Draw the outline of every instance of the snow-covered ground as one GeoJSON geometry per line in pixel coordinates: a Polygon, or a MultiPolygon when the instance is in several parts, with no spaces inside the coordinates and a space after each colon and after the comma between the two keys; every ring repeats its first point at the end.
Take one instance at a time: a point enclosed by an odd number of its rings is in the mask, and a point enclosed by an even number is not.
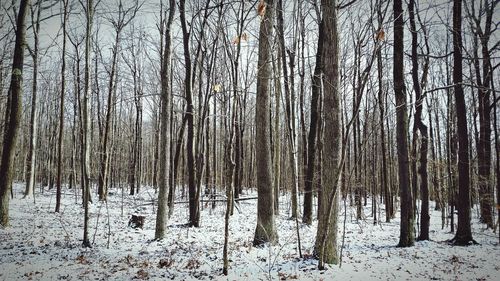
{"type": "MultiPolygon", "coordinates": [[[[500,280],[500,252],[498,244],[498,236],[478,223],[477,212],[473,211],[473,236],[480,245],[464,247],[452,247],[445,242],[453,236],[447,227],[441,231],[441,213],[431,211],[431,241],[417,242],[413,248],[397,248],[399,229],[399,216],[390,223],[373,224],[370,204],[364,208],[365,219],[358,222],[352,219],[354,210],[347,205],[347,215],[342,266],[331,266],[322,272],[316,269],[317,261],[313,259],[300,259],[298,255],[294,220],[289,220],[289,198],[281,196],[280,213],[276,220],[279,238],[278,245],[261,248],[252,248],[252,240],[256,222],[256,200],[241,201],[230,220],[230,263],[229,276],[222,276],[222,256],[225,203],[219,203],[214,210],[203,202],[200,228],[186,228],[188,213],[187,204],[177,204],[169,225],[167,238],[160,242],[152,240],[154,234],[156,205],[151,204],[156,196],[152,189],[144,188],[135,196],[122,195],[120,191],[112,190],[107,205],[96,200],[91,206],[90,237],[93,247],[86,249],[81,247],[83,227],[83,209],[80,204],[75,204],[75,195],[72,190],[64,190],[61,213],[54,213],[55,199],[55,190],[46,191],[42,194],[36,193],[36,204],[30,199],[22,199],[23,185],[14,184],[15,197],[10,204],[10,227],[0,230],[0,280],[100,280],[159,279],[284,280],[296,279],[305,280],[500,280]],[[147,216],[144,230],[128,228],[129,215],[138,213],[147,216]]],[[[303,254],[307,257],[312,253],[317,222],[310,226],[300,225],[303,254]]],[[[344,214],[340,213],[339,236],[342,240],[344,214]]]]}

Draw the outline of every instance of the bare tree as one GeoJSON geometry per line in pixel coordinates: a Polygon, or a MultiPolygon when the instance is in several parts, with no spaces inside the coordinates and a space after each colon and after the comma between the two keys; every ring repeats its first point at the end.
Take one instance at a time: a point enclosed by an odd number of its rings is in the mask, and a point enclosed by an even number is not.
{"type": "Polygon", "coordinates": [[[403,42],[404,34],[404,22],[402,0],[396,0],[393,2],[394,22],[394,55],[393,68],[394,90],[396,98],[397,130],[396,134],[398,157],[398,169],[401,204],[400,238],[398,246],[407,247],[414,245],[414,232],[413,228],[414,222],[414,216],[412,194],[410,183],[409,172],[408,141],[407,137],[408,133],[408,120],[406,96],[406,90],[404,82],[404,46],[403,42]]]}
{"type": "Polygon", "coordinates": [[[59,212],[61,203],[62,175],[63,145],[64,118],[64,103],[66,87],[66,53],[67,33],[66,29],[67,25],[69,0],[63,0],[62,4],[63,6],[63,17],[62,21],[63,37],[62,51],[61,78],[61,94],[60,101],[59,124],[57,151],[58,154],[57,159],[57,172],[56,189],[57,187],[56,196],[56,203],[55,212],[59,212]]]}
{"type": "MultiPolygon", "coordinates": [[[[393,199],[388,172],[389,169],[387,161],[386,133],[384,124],[385,114],[387,106],[387,92],[384,88],[383,75],[384,71],[382,57],[382,48],[378,48],[376,52],[377,66],[378,94],[377,94],[379,113],[380,132],[381,158],[382,165],[381,169],[381,191],[384,195],[385,211],[386,222],[390,222],[393,212],[393,199]]],[[[381,2],[377,2],[377,32],[380,34],[385,33],[382,26],[386,11],[382,11],[381,2]]]]}
{"type": "Polygon", "coordinates": [[[457,206],[458,208],[458,225],[456,235],[451,241],[454,245],[468,245],[475,242],[472,237],[471,224],[469,166],[469,148],[468,137],[467,118],[463,88],[462,83],[463,79],[462,74],[462,48],[463,48],[461,27],[462,23],[462,0],[453,0],[453,7],[453,75],[454,91],[457,120],[458,150],[458,185],[459,189],[457,206]]]}
{"type": "Polygon", "coordinates": [[[34,38],[34,45],[32,50],[28,45],[28,49],[33,60],[33,72],[32,93],[31,100],[30,123],[29,128],[30,126],[29,146],[26,157],[26,187],[24,197],[33,196],[35,181],[36,153],[37,137],[37,128],[38,124],[37,113],[37,91],[39,56],[39,42],[40,20],[42,7],[41,6],[42,1],[38,1],[37,3],[30,3],[32,29],[34,38]]]}
{"type": "Polygon", "coordinates": [[[337,1],[321,0],[322,12],[322,33],[318,36],[323,36],[323,42],[322,53],[323,65],[328,66],[323,69],[324,77],[324,94],[323,107],[329,109],[324,111],[323,160],[323,170],[329,172],[323,173],[322,184],[322,194],[320,198],[321,202],[318,217],[318,225],[315,246],[315,252],[319,260],[318,269],[324,269],[324,263],[338,263],[339,259],[337,248],[337,230],[339,181],[343,163],[343,156],[341,156],[340,102],[339,81],[339,38],[337,20],[337,1]]]}
{"type": "Polygon", "coordinates": [[[114,113],[115,104],[115,100],[117,73],[117,69],[119,64],[118,59],[118,53],[120,52],[121,36],[122,30],[132,21],[140,7],[138,1],[135,1],[131,7],[124,8],[121,0],[118,2],[118,18],[108,18],[108,20],[114,28],[115,36],[112,51],[111,67],[108,71],[109,77],[107,103],[107,107],[104,128],[104,133],[101,139],[102,145],[102,149],[98,187],[99,200],[106,200],[107,197],[109,169],[110,159],[110,148],[111,120],[114,113]]]}
{"type": "Polygon", "coordinates": [[[257,88],[255,120],[256,128],[255,139],[255,143],[258,143],[255,153],[258,197],[257,208],[257,223],[253,243],[255,245],[260,245],[267,242],[276,243],[278,239],[277,231],[275,227],[274,204],[274,195],[272,183],[271,160],[270,127],[270,84],[272,80],[272,75],[270,62],[271,54],[271,47],[273,38],[274,10],[274,0],[268,0],[259,2],[258,11],[261,17],[259,33],[259,45],[257,70],[257,88]]]}
{"type": "Polygon", "coordinates": [[[496,28],[492,24],[495,8],[499,1],[484,1],[470,1],[470,9],[466,2],[465,7],[471,23],[471,28],[473,32],[473,42],[474,46],[473,55],[474,68],[478,90],[478,95],[479,101],[478,105],[479,123],[479,138],[477,142],[479,199],[480,205],[480,218],[489,228],[493,228],[493,201],[494,196],[491,178],[491,165],[492,161],[491,154],[491,94],[493,74],[489,43],[492,34],[496,28]],[[479,2],[479,10],[477,15],[475,9],[476,2],[479,2]],[[481,60],[478,55],[479,43],[481,48],[481,60]],[[483,64],[480,68],[480,60],[483,64]],[[481,25],[484,21],[484,26],[481,25]]]}
{"type": "Polygon", "coordinates": [[[181,0],[179,3],[179,8],[183,38],[184,57],[185,67],[184,89],[187,106],[186,110],[187,126],[187,141],[186,145],[187,159],[188,184],[189,194],[189,208],[190,212],[189,221],[189,225],[192,226],[199,227],[200,212],[199,211],[199,198],[197,198],[196,181],[196,167],[194,153],[194,110],[192,92],[192,66],[189,43],[190,37],[190,32],[186,20],[186,13],[185,0],[181,0]]]}
{"type": "Polygon", "coordinates": [[[81,113],[81,172],[83,194],[84,220],[83,247],[91,247],[88,233],[89,215],[90,189],[90,116],[88,108],[91,92],[90,69],[91,43],[93,18],[95,9],[93,0],[86,0],[85,4],[83,0],[79,0],[81,5],[85,12],[86,18],[85,39],[85,43],[84,90],[83,96],[81,102],[80,115],[81,113]]]}
{"type": "Polygon", "coordinates": [[[166,225],[168,217],[168,208],[167,204],[168,196],[168,184],[169,158],[170,160],[168,145],[170,119],[171,87],[170,81],[171,69],[171,59],[172,37],[171,32],[173,20],[175,13],[175,0],[169,0],[169,11],[165,29],[165,44],[163,54],[161,77],[161,99],[160,142],[159,169],[158,188],[159,186],[158,201],[158,208],[156,220],[155,239],[160,239],[164,238],[166,225]]]}
{"type": "Polygon", "coordinates": [[[4,136],[0,167],[0,198],[0,225],[5,226],[9,225],[9,191],[11,191],[14,173],[13,169],[14,155],[17,143],[18,134],[22,108],[22,84],[24,59],[24,55],[26,32],[26,15],[30,0],[21,0],[17,17],[16,30],[16,37],[13,60],[11,80],[9,88],[9,96],[7,104],[5,119],[4,136]]]}
{"type": "Polygon", "coordinates": [[[282,0],[278,0],[277,7],[277,30],[280,47],[279,49],[281,58],[282,68],[284,78],[285,100],[285,111],[287,131],[287,140],[289,147],[290,166],[292,175],[291,199],[292,203],[291,217],[296,219],[298,210],[298,180],[297,157],[298,151],[296,147],[295,112],[294,114],[295,107],[294,102],[295,98],[293,78],[294,54],[290,54],[290,58],[289,61],[292,74],[289,77],[288,72],[284,35],[283,12],[283,7],[282,0]]]}
{"type": "MultiPolygon", "coordinates": [[[[412,38],[411,58],[412,62],[412,77],[413,87],[415,94],[415,111],[413,133],[413,159],[412,163],[413,169],[413,190],[416,190],[418,185],[418,175],[420,175],[420,197],[421,201],[420,232],[418,240],[429,240],[429,226],[430,222],[429,207],[429,192],[427,166],[428,140],[428,130],[422,119],[423,102],[426,94],[422,93],[422,86],[419,79],[418,46],[418,36],[415,18],[417,14],[415,0],[410,0],[408,5],[410,24],[410,30],[412,38]],[[417,170],[417,144],[418,140],[417,129],[420,133],[421,141],[419,161],[420,165],[417,170]]],[[[424,66],[422,79],[425,81],[427,73],[427,62],[424,66]]],[[[413,199],[414,205],[416,201],[416,191],[413,199]]]]}
{"type": "Polygon", "coordinates": [[[311,110],[310,125],[307,144],[307,154],[308,158],[305,178],[304,193],[303,222],[310,225],[312,222],[313,184],[314,179],[316,156],[316,148],[317,144],[316,141],[318,133],[319,110],[319,100],[321,93],[322,73],[323,67],[322,63],[323,41],[324,40],[322,22],[319,25],[319,32],[316,56],[316,63],[312,80],[311,99],[310,112],[311,110]]]}

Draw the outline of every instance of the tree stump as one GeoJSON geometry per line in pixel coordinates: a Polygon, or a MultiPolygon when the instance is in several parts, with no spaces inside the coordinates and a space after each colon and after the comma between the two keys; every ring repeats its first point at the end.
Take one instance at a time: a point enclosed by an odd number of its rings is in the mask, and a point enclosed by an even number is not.
{"type": "Polygon", "coordinates": [[[133,228],[136,229],[138,228],[143,229],[145,220],[145,216],[139,215],[132,215],[130,219],[129,220],[128,226],[133,228]]]}

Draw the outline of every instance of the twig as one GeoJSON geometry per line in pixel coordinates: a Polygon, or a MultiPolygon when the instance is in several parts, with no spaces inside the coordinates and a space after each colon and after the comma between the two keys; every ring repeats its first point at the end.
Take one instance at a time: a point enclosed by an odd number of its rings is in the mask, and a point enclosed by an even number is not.
{"type": "Polygon", "coordinates": [[[343,228],[343,232],[341,248],[340,252],[339,263],[339,268],[341,268],[343,259],[342,260],[343,255],[343,251],[345,243],[346,222],[347,218],[347,209],[346,198],[344,198],[344,215],[343,228]]]}

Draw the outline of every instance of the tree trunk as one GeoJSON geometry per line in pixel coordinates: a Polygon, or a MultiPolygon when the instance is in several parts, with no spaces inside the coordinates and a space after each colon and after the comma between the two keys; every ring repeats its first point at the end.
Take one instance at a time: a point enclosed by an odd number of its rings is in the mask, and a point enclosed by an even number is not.
{"type": "MultiPolygon", "coordinates": [[[[412,62],[412,79],[416,102],[415,106],[414,127],[414,156],[415,166],[416,167],[417,151],[416,147],[417,137],[416,129],[420,132],[421,139],[420,154],[419,160],[420,164],[419,169],[415,168],[413,177],[417,179],[420,174],[420,195],[421,203],[420,226],[420,232],[418,240],[429,240],[429,226],[430,222],[429,207],[429,193],[428,182],[427,163],[428,141],[428,133],[427,126],[423,123],[422,116],[423,102],[425,97],[422,93],[419,77],[418,50],[418,37],[415,19],[415,0],[410,0],[408,5],[410,22],[410,30],[412,38],[411,58],[412,62]]],[[[416,186],[418,181],[418,180],[414,180],[416,186]]],[[[416,194],[414,194],[414,201],[415,203],[416,194]]],[[[424,75],[423,80],[427,79],[424,75]]]]}
{"type": "MultiPolygon", "coordinates": [[[[500,144],[499,133],[498,133],[500,129],[498,126],[497,119],[497,110],[498,106],[495,104],[493,104],[493,112],[494,120],[493,118],[494,126],[494,134],[495,142],[496,160],[495,170],[496,178],[496,188],[497,194],[496,192],[497,203],[496,207],[497,211],[497,222],[500,222],[500,144]]],[[[493,98],[496,102],[497,99],[495,91],[493,91],[493,98]]],[[[498,229],[499,241],[500,244],[500,229],[498,229]]],[[[494,88],[493,81],[492,83],[492,88],[494,88]]]]}
{"type": "MultiPolygon", "coordinates": [[[[287,130],[290,160],[290,165],[292,174],[291,203],[291,217],[296,219],[298,210],[298,185],[297,154],[296,141],[295,118],[295,109],[294,102],[295,98],[294,91],[293,74],[289,78],[288,73],[284,36],[283,15],[282,0],[278,0],[277,17],[277,34],[279,42],[279,46],[284,80],[285,96],[285,113],[287,124],[287,130]]],[[[290,61],[291,74],[293,72],[294,60],[294,56],[291,52],[289,61],[290,61]]]]}
{"type": "Polygon", "coordinates": [[[278,239],[277,231],[275,227],[274,206],[274,195],[272,183],[271,160],[270,127],[270,83],[272,80],[272,75],[270,61],[273,36],[274,0],[268,0],[261,2],[265,7],[264,13],[261,17],[259,36],[258,58],[257,69],[257,84],[256,107],[255,119],[256,129],[255,139],[256,147],[256,172],[258,196],[257,209],[257,223],[253,243],[256,246],[267,242],[276,243],[278,239]]]}
{"type": "Polygon", "coordinates": [[[229,260],[228,256],[229,246],[229,220],[232,213],[233,206],[234,202],[233,194],[234,188],[233,184],[235,161],[234,163],[233,146],[233,140],[236,128],[237,115],[236,108],[237,106],[236,97],[234,97],[233,102],[233,107],[231,119],[231,124],[228,132],[229,134],[224,141],[225,150],[224,161],[225,164],[224,169],[225,174],[226,198],[225,223],[224,239],[223,254],[223,274],[226,275],[228,274],[228,270],[229,260]]]}
{"type": "Polygon", "coordinates": [[[82,138],[81,160],[82,172],[83,201],[84,209],[84,224],[83,243],[83,247],[91,247],[89,236],[89,201],[91,200],[90,195],[90,115],[88,109],[91,92],[90,77],[90,59],[93,13],[94,15],[94,7],[93,0],[87,0],[85,8],[86,12],[86,24],[85,47],[85,80],[83,100],[81,102],[81,114],[82,138]]]}
{"type": "MultiPolygon", "coordinates": [[[[275,110],[273,132],[273,155],[274,167],[273,171],[274,175],[274,183],[273,181],[274,189],[274,210],[276,215],[279,215],[279,192],[280,188],[281,168],[281,149],[280,122],[281,114],[280,116],[281,92],[281,57],[279,54],[277,58],[277,63],[274,63],[275,60],[273,58],[273,67],[274,79],[275,87],[274,85],[275,99],[275,110]]],[[[280,45],[278,49],[281,47],[280,45]]]]}
{"type": "MultiPolygon", "coordinates": [[[[303,221],[303,223],[310,225],[312,221],[313,188],[316,158],[316,141],[318,125],[319,111],[319,100],[321,88],[321,76],[323,68],[322,61],[323,36],[318,36],[318,43],[316,55],[316,63],[313,77],[311,95],[311,109],[310,124],[307,145],[307,168],[305,177],[304,192],[303,221]]],[[[322,22],[319,25],[319,34],[323,33],[322,22]]]]}
{"type": "Polygon", "coordinates": [[[26,197],[33,196],[35,181],[36,154],[37,136],[38,138],[37,129],[38,125],[37,95],[38,66],[39,60],[38,61],[39,38],[40,23],[41,1],[37,3],[36,20],[35,18],[33,6],[31,9],[31,15],[33,28],[34,42],[34,47],[31,54],[33,59],[33,75],[31,105],[30,122],[29,146],[26,159],[26,188],[24,196],[26,197]]]}
{"type": "Polygon", "coordinates": [[[188,182],[189,198],[189,226],[199,227],[199,221],[200,217],[199,208],[199,198],[197,198],[196,181],[196,168],[194,154],[194,108],[192,98],[192,66],[190,52],[189,39],[190,35],[186,21],[185,14],[185,0],[180,0],[179,7],[183,37],[184,58],[185,64],[185,73],[184,86],[185,96],[187,104],[186,112],[187,122],[187,141],[186,145],[187,161],[188,182]]]}
{"type": "Polygon", "coordinates": [[[9,197],[12,186],[13,174],[14,155],[16,147],[22,108],[22,74],[24,62],[24,53],[26,33],[26,27],[25,22],[29,0],[21,0],[16,25],[16,37],[12,69],[12,74],[9,89],[9,96],[5,118],[4,136],[0,167],[0,198],[0,225],[5,226],[9,226],[9,197]]]}
{"type": "Polygon", "coordinates": [[[414,245],[414,209],[409,174],[408,141],[407,137],[408,133],[408,119],[406,97],[406,91],[404,81],[404,24],[402,0],[395,0],[393,4],[394,18],[394,57],[393,64],[394,88],[396,99],[396,115],[397,121],[396,133],[398,157],[398,166],[399,184],[401,200],[401,215],[399,247],[406,247],[414,245]]]}
{"type": "Polygon", "coordinates": [[[391,195],[388,174],[387,155],[385,129],[384,123],[385,115],[385,109],[384,102],[386,99],[386,94],[384,90],[383,79],[383,71],[382,52],[380,47],[376,52],[377,62],[378,93],[378,105],[380,114],[379,117],[380,127],[381,163],[381,170],[381,191],[384,195],[385,210],[385,214],[386,222],[390,222],[392,216],[391,195]]]}
{"type": "Polygon", "coordinates": [[[453,0],[453,77],[455,101],[457,117],[458,153],[458,177],[459,193],[457,205],[458,209],[458,225],[456,234],[452,241],[454,245],[468,245],[475,242],[472,237],[471,226],[470,194],[469,177],[469,152],[468,133],[465,102],[462,84],[462,32],[461,28],[462,20],[462,0],[453,0]]]}
{"type": "Polygon", "coordinates": [[[170,157],[169,154],[168,141],[169,137],[170,111],[171,90],[170,79],[171,50],[172,40],[171,29],[174,15],[175,15],[175,0],[169,0],[169,10],[168,19],[166,24],[165,37],[165,44],[163,52],[163,57],[161,69],[161,101],[160,140],[159,169],[158,188],[159,186],[158,201],[158,207],[156,219],[155,239],[163,239],[165,236],[167,220],[168,220],[168,188],[169,161],[170,157]]]}
{"type": "Polygon", "coordinates": [[[322,51],[323,65],[328,66],[323,69],[324,77],[324,108],[329,109],[324,111],[324,135],[323,158],[323,169],[328,172],[323,174],[322,185],[321,207],[318,216],[318,225],[314,252],[319,259],[318,269],[324,269],[324,263],[338,263],[337,240],[338,198],[338,192],[343,162],[340,155],[341,145],[340,114],[339,70],[339,36],[337,26],[337,1],[321,0],[323,18],[322,27],[322,33],[318,36],[323,36],[323,46],[322,51]]]}
{"type": "Polygon", "coordinates": [[[491,118],[490,97],[491,93],[490,86],[490,81],[493,75],[491,67],[491,60],[489,46],[489,40],[492,33],[492,19],[495,7],[499,1],[484,1],[484,6],[480,13],[479,18],[475,13],[475,3],[471,1],[471,7],[468,16],[472,18],[474,37],[474,65],[477,81],[479,101],[478,111],[479,115],[479,137],[477,143],[479,199],[480,205],[480,218],[482,222],[486,224],[488,228],[494,228],[493,213],[493,206],[494,198],[491,174],[491,165],[492,161],[491,154],[491,118]],[[477,55],[478,47],[478,38],[481,44],[482,64],[482,81],[481,78],[480,63],[477,55]],[[485,26],[481,27],[482,17],[485,13],[485,26]]]}
{"type": "Polygon", "coordinates": [[[58,154],[57,161],[57,177],[56,188],[57,188],[55,212],[59,212],[60,208],[61,201],[62,177],[62,166],[63,156],[62,152],[63,146],[64,116],[64,103],[66,87],[66,57],[66,25],[68,17],[68,9],[69,1],[65,0],[63,3],[64,8],[62,28],[63,30],[62,60],[61,73],[61,92],[60,103],[59,122],[58,141],[57,148],[58,154]]]}

